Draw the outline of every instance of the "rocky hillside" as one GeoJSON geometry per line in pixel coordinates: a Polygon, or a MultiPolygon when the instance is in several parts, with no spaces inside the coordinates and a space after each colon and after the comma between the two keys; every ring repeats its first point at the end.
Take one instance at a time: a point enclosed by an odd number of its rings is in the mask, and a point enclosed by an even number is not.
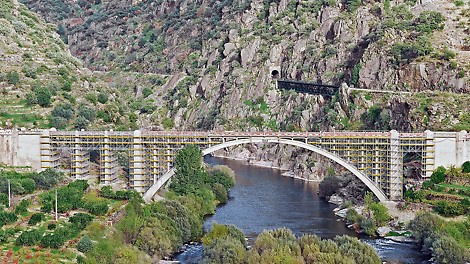
{"type": "MultiPolygon", "coordinates": [[[[85,65],[92,70],[149,73],[172,75],[171,83],[163,87],[156,87],[149,96],[159,103],[152,113],[143,113],[155,121],[141,122],[153,127],[185,129],[257,129],[288,130],[379,129],[420,130],[427,129],[460,129],[461,123],[469,122],[464,108],[457,109],[451,101],[468,100],[459,94],[469,92],[470,43],[469,34],[470,7],[466,1],[427,0],[385,1],[356,0],[276,1],[156,1],[44,0],[36,1],[24,0],[25,4],[49,21],[57,24],[59,32],[68,43],[73,54],[84,61],[85,65]],[[350,86],[376,90],[411,91],[414,95],[377,96],[379,101],[374,100],[374,94],[353,93],[344,98],[329,98],[278,91],[271,77],[272,70],[279,70],[281,78],[335,84],[346,83],[350,86]],[[367,109],[377,107],[379,121],[368,115],[367,109]],[[443,100],[450,97],[449,107],[443,100]]],[[[146,86],[133,82],[136,97],[146,86]]],[[[136,110],[138,117],[143,112],[136,110]]]]}
{"type": "MultiPolygon", "coordinates": [[[[11,106],[32,105],[31,111],[48,117],[48,121],[38,122],[25,120],[20,122],[62,128],[99,128],[134,129],[141,127],[156,129],[200,129],[305,131],[355,129],[415,131],[432,130],[470,130],[470,73],[470,5],[468,0],[398,0],[394,1],[354,0],[275,1],[269,0],[187,0],[183,1],[117,0],[21,0],[33,11],[40,15],[40,19],[14,0],[3,0],[1,15],[2,35],[9,36],[0,51],[8,67],[2,67],[3,81],[0,85],[9,98],[19,97],[11,106]],[[273,77],[330,84],[341,84],[366,90],[345,89],[337,96],[327,97],[279,90],[273,77]],[[33,83],[38,80],[47,80],[46,90],[52,95],[51,105],[39,104],[33,83]],[[39,31],[31,28],[37,24],[49,33],[39,38],[43,44],[29,46],[38,51],[29,56],[27,52],[28,34],[39,31]],[[45,61],[48,76],[29,77],[28,67],[40,70],[40,61],[45,61]],[[22,13],[35,18],[29,25],[25,21],[27,32],[18,28],[22,13]],[[11,72],[18,73],[19,83],[10,82],[11,72]],[[83,66],[68,53],[67,46],[73,56],[83,61],[83,66]],[[53,59],[59,54],[68,59],[53,59]],[[376,90],[388,90],[377,94],[376,90]],[[42,19],[55,25],[45,24],[42,19]]],[[[10,122],[19,122],[9,116],[10,109],[2,114],[10,122]]],[[[248,156],[258,159],[261,151],[253,150],[248,156]]],[[[299,156],[291,150],[273,150],[294,154],[288,157],[299,156]]]]}

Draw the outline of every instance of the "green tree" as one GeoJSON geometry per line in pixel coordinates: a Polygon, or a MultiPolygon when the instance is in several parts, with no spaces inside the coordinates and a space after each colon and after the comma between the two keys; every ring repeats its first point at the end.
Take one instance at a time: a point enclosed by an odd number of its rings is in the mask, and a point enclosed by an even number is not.
{"type": "Polygon", "coordinates": [[[6,74],[6,79],[9,84],[14,85],[18,84],[19,82],[19,77],[20,77],[18,73],[19,72],[14,71],[11,71],[6,74]]]}
{"type": "Polygon", "coordinates": [[[41,86],[34,89],[34,90],[37,100],[37,102],[40,106],[45,107],[49,107],[51,103],[52,94],[48,88],[41,86]]]}
{"type": "Polygon", "coordinates": [[[86,236],[83,236],[77,244],[77,250],[81,252],[86,253],[92,250],[94,245],[90,238],[89,237],[85,235],[86,236]]]}
{"type": "Polygon", "coordinates": [[[45,219],[45,215],[42,213],[36,213],[32,215],[28,222],[28,225],[35,225],[40,222],[44,220],[45,219]]]}
{"type": "Polygon", "coordinates": [[[470,263],[470,251],[466,248],[460,245],[451,237],[440,235],[432,244],[433,252],[432,254],[434,258],[435,263],[470,263]]]}
{"type": "Polygon", "coordinates": [[[42,232],[36,229],[29,231],[23,231],[20,235],[15,241],[15,245],[20,246],[30,246],[37,245],[41,240],[42,236],[42,232]]]}
{"type": "Polygon", "coordinates": [[[190,193],[195,193],[199,186],[203,185],[207,180],[207,174],[203,168],[202,163],[202,152],[197,146],[191,145],[192,146],[187,146],[178,152],[175,159],[175,175],[170,186],[170,188],[178,194],[183,195],[190,193]]]}
{"type": "Polygon", "coordinates": [[[101,104],[105,104],[108,100],[108,95],[104,93],[100,92],[98,95],[97,99],[101,104]]]}
{"type": "Polygon", "coordinates": [[[380,226],[381,226],[387,223],[390,219],[390,215],[389,215],[387,207],[380,203],[373,203],[370,208],[373,213],[374,218],[377,225],[380,226]]]}
{"type": "Polygon", "coordinates": [[[431,181],[436,184],[438,184],[444,181],[445,180],[445,176],[446,170],[443,166],[439,166],[432,174],[431,177],[431,181]]]}
{"type": "Polygon", "coordinates": [[[338,177],[334,176],[328,176],[323,179],[323,180],[319,185],[319,193],[321,197],[329,197],[338,191],[341,186],[340,187],[340,182],[338,177]]]}
{"type": "Polygon", "coordinates": [[[462,168],[462,172],[465,173],[470,173],[470,161],[467,161],[463,163],[462,168]]]}
{"type": "Polygon", "coordinates": [[[218,183],[217,183],[213,186],[212,190],[217,200],[222,204],[223,204],[227,203],[228,199],[228,195],[227,190],[222,184],[218,183]]]}
{"type": "Polygon", "coordinates": [[[61,247],[62,247],[66,240],[63,234],[59,233],[51,233],[44,235],[41,239],[41,245],[44,247],[53,248],[57,249],[61,247]]]}

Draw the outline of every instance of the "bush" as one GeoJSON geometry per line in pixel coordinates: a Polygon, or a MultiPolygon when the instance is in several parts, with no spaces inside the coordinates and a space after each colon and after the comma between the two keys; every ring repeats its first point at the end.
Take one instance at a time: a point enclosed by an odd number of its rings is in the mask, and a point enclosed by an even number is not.
{"type": "Polygon", "coordinates": [[[448,217],[452,216],[456,216],[465,214],[465,209],[463,205],[459,203],[456,203],[444,201],[438,201],[434,209],[437,212],[441,215],[448,217]]]}
{"type": "Polygon", "coordinates": [[[462,168],[462,172],[466,173],[470,173],[470,161],[467,161],[463,163],[462,168]]]}
{"type": "Polygon", "coordinates": [[[324,178],[324,179],[319,185],[319,195],[322,197],[329,197],[338,191],[341,186],[340,187],[340,182],[338,177],[334,176],[328,176],[324,178]]]}
{"type": "Polygon", "coordinates": [[[88,210],[88,212],[94,215],[104,215],[108,212],[109,206],[108,208],[108,203],[105,201],[100,201],[96,202],[90,202],[86,204],[85,204],[84,208],[88,210]]]}
{"type": "Polygon", "coordinates": [[[69,218],[69,222],[71,223],[79,229],[82,230],[86,228],[86,227],[94,218],[93,216],[85,213],[78,213],[69,218]]]}
{"type": "Polygon", "coordinates": [[[445,178],[445,174],[446,170],[444,167],[440,166],[432,173],[431,178],[431,182],[438,184],[444,182],[445,178]]]}
{"type": "Polygon", "coordinates": [[[223,204],[227,203],[228,199],[228,195],[227,190],[222,184],[218,183],[217,183],[213,186],[212,190],[217,200],[222,204],[223,204]]]}
{"type": "Polygon", "coordinates": [[[51,103],[52,94],[48,88],[44,87],[40,86],[42,87],[37,87],[34,91],[35,95],[37,99],[38,104],[43,107],[49,107],[51,103]]]}
{"type": "Polygon", "coordinates": [[[363,220],[362,218],[361,224],[360,222],[361,227],[364,231],[364,233],[370,236],[374,236],[377,230],[377,227],[375,223],[374,219],[368,218],[364,218],[363,220]]]}
{"type": "Polygon", "coordinates": [[[436,214],[429,212],[422,213],[418,213],[416,217],[412,220],[410,222],[409,226],[413,233],[413,236],[417,238],[422,244],[425,238],[432,237],[436,234],[437,231],[441,229],[444,223],[444,220],[436,214]]]}
{"type": "Polygon", "coordinates": [[[86,253],[92,250],[94,245],[90,238],[86,237],[88,236],[83,236],[80,240],[77,245],[77,250],[81,252],[86,253]]]}
{"type": "Polygon", "coordinates": [[[45,215],[42,213],[36,213],[32,215],[28,222],[28,225],[35,225],[40,222],[44,220],[45,220],[45,215]]]}
{"type": "Polygon", "coordinates": [[[39,243],[41,240],[42,236],[42,232],[41,232],[38,230],[33,230],[29,231],[23,231],[20,235],[15,241],[15,245],[20,246],[31,246],[39,244],[39,243]]]}
{"type": "Polygon", "coordinates": [[[457,243],[453,238],[446,236],[440,235],[432,244],[433,252],[432,254],[434,258],[435,263],[466,263],[470,262],[470,251],[457,243]]]}
{"type": "Polygon", "coordinates": [[[100,104],[105,104],[108,100],[108,95],[104,93],[99,93],[97,98],[98,102],[102,103],[100,104]]]}
{"type": "Polygon", "coordinates": [[[44,247],[53,248],[57,249],[61,247],[62,247],[66,240],[66,238],[60,233],[50,233],[52,234],[47,234],[42,237],[41,241],[41,245],[44,247]]]}
{"type": "Polygon", "coordinates": [[[6,207],[9,205],[9,200],[8,195],[4,193],[0,193],[0,205],[2,205],[6,207]]]}
{"type": "Polygon", "coordinates": [[[23,200],[19,203],[15,209],[15,213],[18,214],[26,213],[27,211],[27,207],[31,205],[31,202],[29,200],[25,199],[23,200]]]}
{"type": "Polygon", "coordinates": [[[387,207],[380,203],[373,203],[370,208],[373,213],[373,215],[377,225],[380,226],[384,225],[385,224],[389,221],[390,217],[387,207]]]}
{"type": "Polygon", "coordinates": [[[349,224],[350,223],[359,223],[361,222],[363,217],[353,208],[351,208],[346,211],[346,218],[349,224]]]}
{"type": "Polygon", "coordinates": [[[13,213],[2,211],[0,213],[0,227],[1,227],[6,224],[12,223],[16,221],[17,221],[18,217],[13,213]]]}
{"type": "Polygon", "coordinates": [[[19,82],[19,77],[20,77],[18,73],[19,72],[13,71],[6,73],[6,79],[9,84],[14,85],[18,84],[19,82]]]}
{"type": "Polygon", "coordinates": [[[36,187],[36,184],[34,180],[30,178],[23,178],[25,179],[20,179],[20,181],[19,181],[24,190],[25,193],[33,193],[36,187]]]}
{"type": "Polygon", "coordinates": [[[55,227],[57,227],[55,223],[50,223],[47,225],[47,229],[49,230],[53,230],[57,228],[55,227]]]}

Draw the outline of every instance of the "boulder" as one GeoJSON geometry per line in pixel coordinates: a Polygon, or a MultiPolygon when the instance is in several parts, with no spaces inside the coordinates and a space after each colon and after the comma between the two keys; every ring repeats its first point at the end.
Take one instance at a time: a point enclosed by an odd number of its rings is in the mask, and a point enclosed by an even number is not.
{"type": "Polygon", "coordinates": [[[392,229],[391,228],[387,226],[382,226],[384,227],[379,227],[377,230],[377,234],[381,237],[385,237],[386,235],[392,231],[392,229]]]}
{"type": "Polygon", "coordinates": [[[330,197],[329,202],[334,204],[341,205],[343,203],[343,199],[339,196],[335,194],[334,194],[330,197]]]}

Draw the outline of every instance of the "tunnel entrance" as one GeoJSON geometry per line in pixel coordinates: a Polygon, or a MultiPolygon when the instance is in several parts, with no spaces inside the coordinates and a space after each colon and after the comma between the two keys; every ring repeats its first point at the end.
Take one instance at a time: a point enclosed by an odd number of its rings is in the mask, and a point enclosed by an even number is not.
{"type": "Polygon", "coordinates": [[[279,80],[279,71],[275,69],[276,70],[272,70],[271,72],[271,76],[272,78],[277,80],[278,78],[279,80]]]}

